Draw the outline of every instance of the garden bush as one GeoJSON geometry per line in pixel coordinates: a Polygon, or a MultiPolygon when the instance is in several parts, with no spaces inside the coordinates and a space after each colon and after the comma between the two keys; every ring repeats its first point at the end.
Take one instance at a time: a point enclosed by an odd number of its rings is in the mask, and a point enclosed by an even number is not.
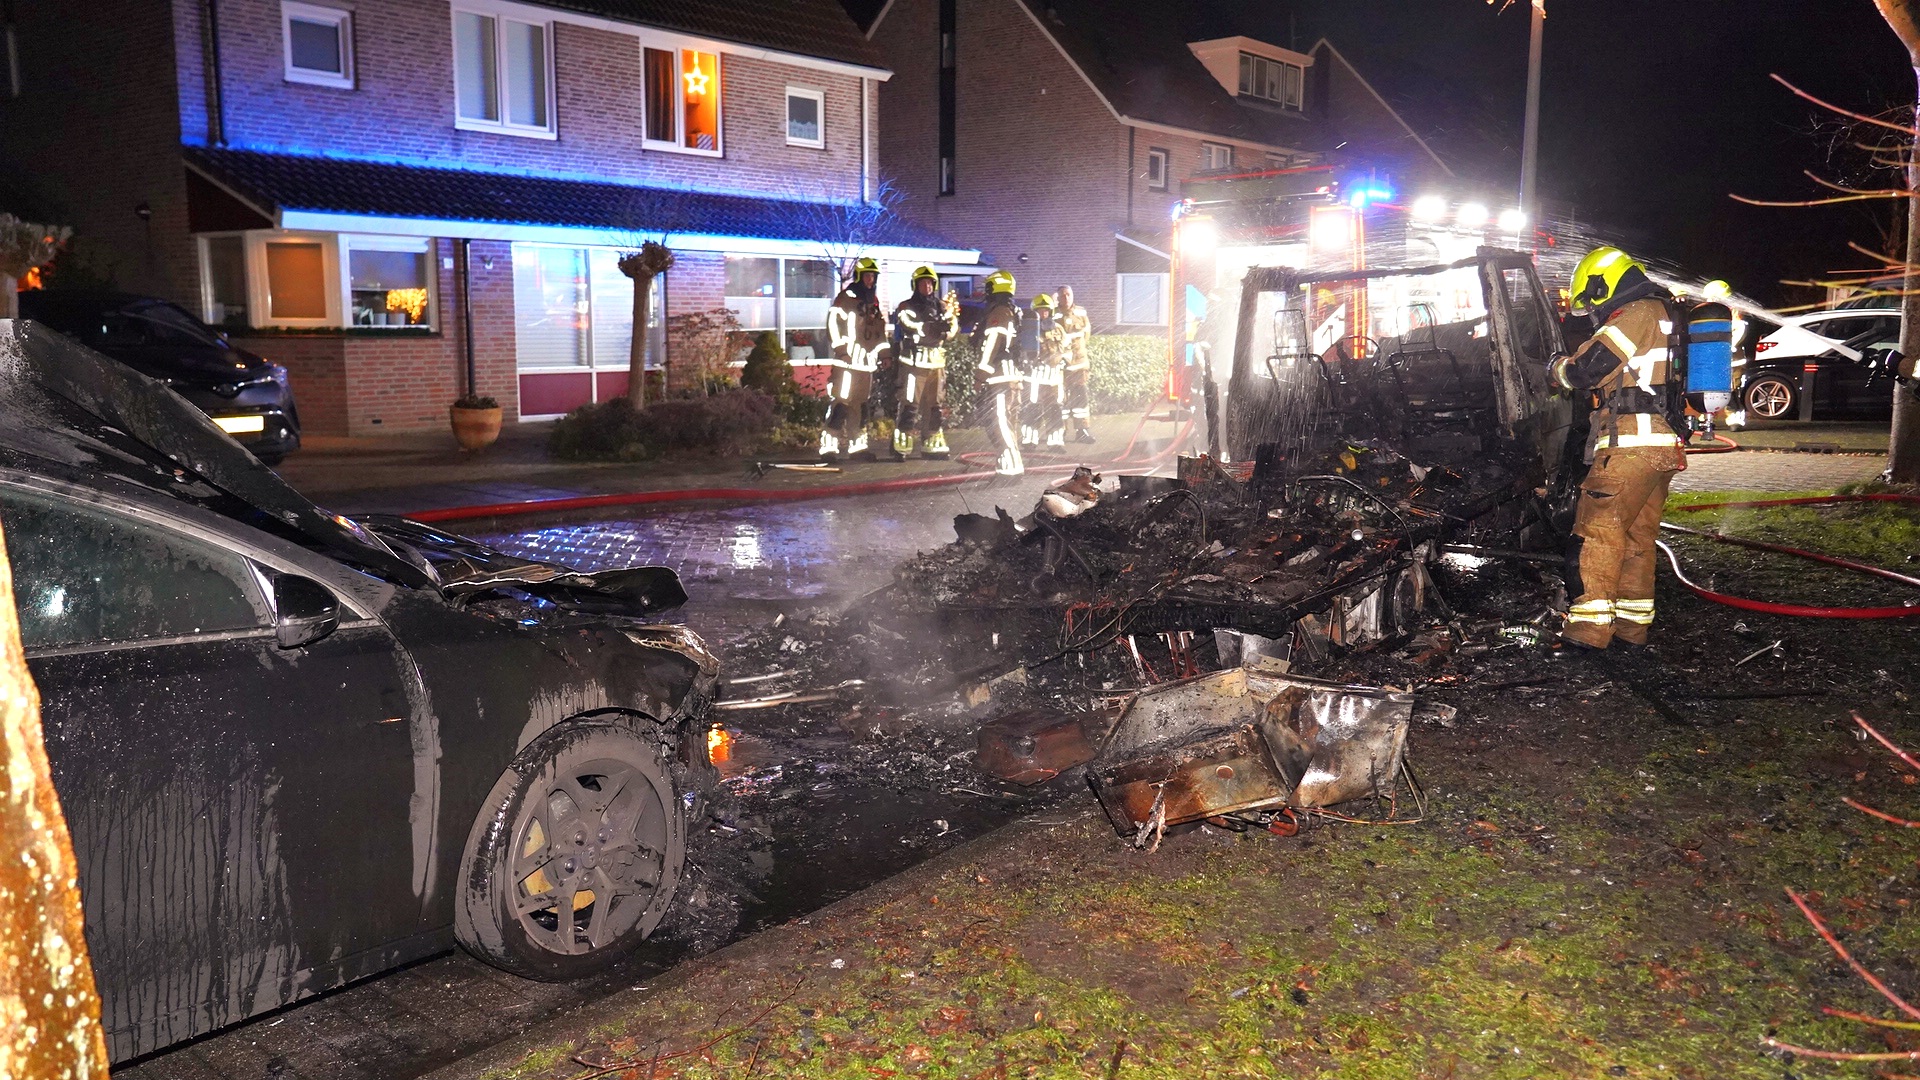
{"type": "Polygon", "coordinates": [[[1156,400],[1164,387],[1167,375],[1167,342],[1163,336],[1100,334],[1089,337],[1090,389],[1095,414],[1116,414],[1137,412],[1156,400]]]}
{"type": "Polygon", "coordinates": [[[652,403],[636,411],[624,397],[579,407],[554,424],[548,448],[556,458],[571,460],[636,461],[674,454],[701,453],[723,455],[747,454],[760,448],[774,430],[780,413],[774,398],[757,390],[736,388],[709,395],[676,397],[652,403]]]}

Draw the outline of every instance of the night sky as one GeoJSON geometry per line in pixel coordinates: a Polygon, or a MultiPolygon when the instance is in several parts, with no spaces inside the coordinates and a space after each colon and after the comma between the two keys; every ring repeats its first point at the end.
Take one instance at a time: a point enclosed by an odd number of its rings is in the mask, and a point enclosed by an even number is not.
{"type": "MultiPolygon", "coordinates": [[[[1742,292],[1768,302],[1811,299],[1777,283],[1867,263],[1845,247],[1848,239],[1879,247],[1878,224],[1893,212],[1892,202],[1828,209],[1760,209],[1735,204],[1729,193],[1780,199],[1814,198],[1819,192],[1800,170],[1881,187],[1866,171],[1866,154],[1844,148],[1852,136],[1837,117],[1795,97],[1768,76],[1776,72],[1807,91],[1870,114],[1913,101],[1914,83],[1903,49],[1868,0],[1548,0],[1541,138],[1541,194],[1647,257],[1667,261],[1702,278],[1725,277],[1742,292]]],[[[1304,0],[1290,15],[1277,4],[1248,4],[1241,16],[1270,19],[1276,44],[1320,30],[1370,71],[1388,65],[1383,81],[1409,74],[1439,85],[1454,102],[1487,114],[1496,146],[1516,146],[1523,108],[1527,22],[1526,0],[1501,12],[1480,0],[1304,0]]]]}

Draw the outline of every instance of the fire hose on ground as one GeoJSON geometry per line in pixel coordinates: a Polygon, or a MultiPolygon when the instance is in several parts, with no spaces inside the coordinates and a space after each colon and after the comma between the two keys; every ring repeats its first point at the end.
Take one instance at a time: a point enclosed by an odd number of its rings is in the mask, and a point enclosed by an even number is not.
{"type": "MultiPolygon", "coordinates": [[[[1852,607],[1789,604],[1732,595],[1705,588],[1687,577],[1674,550],[1662,541],[1656,545],[1665,553],[1676,577],[1685,588],[1704,599],[1743,610],[1799,617],[1847,619],[1920,618],[1920,600],[1910,606],[1852,607]]],[[[1829,555],[1786,546],[1714,533],[1663,522],[1662,529],[1741,547],[1792,556],[1920,588],[1920,578],[1829,555]]],[[[1711,503],[1672,508],[1669,512],[1880,502],[1920,505],[1920,496],[1890,493],[1875,493],[1711,503]]]]}

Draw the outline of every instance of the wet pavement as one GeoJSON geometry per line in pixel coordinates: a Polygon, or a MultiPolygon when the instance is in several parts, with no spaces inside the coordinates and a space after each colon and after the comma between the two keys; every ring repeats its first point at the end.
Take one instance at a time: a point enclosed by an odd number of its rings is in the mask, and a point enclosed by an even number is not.
{"type": "MultiPolygon", "coordinates": [[[[854,723],[799,725],[773,710],[733,713],[714,744],[733,796],[721,820],[752,838],[729,883],[745,900],[721,934],[657,944],[607,976],[570,984],[538,984],[500,973],[456,952],[421,962],[115,1070],[115,1076],[157,1080],[256,1077],[401,1078],[415,1076],[648,979],[688,956],[765,925],[800,915],[900,871],[1040,805],[1008,798],[975,775],[966,758],[972,740],[947,738],[911,748],[914,782],[900,783],[873,765],[885,751],[854,723]]],[[[456,524],[516,553],[591,569],[648,562],[679,570],[693,600],[680,614],[725,654],[730,643],[776,619],[861,595],[888,582],[893,567],[913,552],[947,542],[957,512],[1026,507],[1045,481],[1035,478],[1016,484],[985,484],[920,493],[741,507],[705,506],[583,519],[456,524]]],[[[1879,457],[1753,453],[1694,456],[1675,490],[1802,490],[1868,480],[1883,467],[1879,457]]]]}

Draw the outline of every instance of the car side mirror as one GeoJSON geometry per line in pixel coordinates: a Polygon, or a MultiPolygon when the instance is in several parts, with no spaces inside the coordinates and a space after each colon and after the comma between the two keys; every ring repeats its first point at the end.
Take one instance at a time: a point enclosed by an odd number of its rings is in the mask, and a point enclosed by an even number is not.
{"type": "Polygon", "coordinates": [[[283,649],[299,648],[319,641],[335,630],[339,621],[339,604],[333,593],[319,582],[298,575],[281,575],[274,580],[274,599],[277,616],[276,625],[277,644],[283,649]]]}

